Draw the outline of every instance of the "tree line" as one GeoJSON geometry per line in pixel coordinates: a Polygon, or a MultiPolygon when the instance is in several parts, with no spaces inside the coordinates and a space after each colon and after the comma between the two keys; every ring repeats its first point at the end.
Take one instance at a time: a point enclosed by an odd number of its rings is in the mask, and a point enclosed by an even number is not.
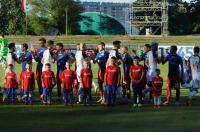
{"type": "MultiPolygon", "coordinates": [[[[82,18],[81,14],[84,10],[79,0],[37,0],[29,0],[27,4],[27,33],[30,35],[47,35],[56,33],[57,34],[66,34],[66,23],[67,25],[67,34],[75,35],[80,33],[79,28],[80,25],[78,23],[82,18]],[[67,18],[66,16],[67,13],[67,18]]],[[[169,34],[172,35],[200,34],[200,0],[192,0],[190,3],[184,2],[181,0],[169,0],[169,34]]],[[[26,33],[26,17],[25,13],[21,10],[21,0],[10,0],[8,1],[4,0],[0,0],[0,33],[11,35],[22,35],[26,33]]]]}

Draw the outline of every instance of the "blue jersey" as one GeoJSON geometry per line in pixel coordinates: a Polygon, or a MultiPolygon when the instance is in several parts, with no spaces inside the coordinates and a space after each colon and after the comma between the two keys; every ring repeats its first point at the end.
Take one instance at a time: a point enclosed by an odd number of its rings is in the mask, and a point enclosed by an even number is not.
{"type": "Polygon", "coordinates": [[[144,60],[144,69],[147,73],[148,69],[148,65],[147,67],[145,63],[147,58],[147,53],[143,53],[141,56],[141,60],[144,60]]]}
{"type": "Polygon", "coordinates": [[[178,76],[179,74],[179,65],[183,64],[182,60],[180,56],[176,54],[175,55],[171,54],[169,54],[166,58],[166,59],[169,63],[168,77],[169,76],[178,76]]]}
{"type": "Polygon", "coordinates": [[[75,58],[75,54],[74,53],[70,53],[70,57],[68,58],[75,58]]]}
{"type": "Polygon", "coordinates": [[[37,71],[42,71],[42,69],[43,65],[41,61],[43,57],[43,55],[44,51],[48,48],[40,48],[37,50],[37,54],[36,61],[38,62],[37,65],[37,71]]]}
{"type": "Polygon", "coordinates": [[[125,76],[129,76],[130,67],[132,66],[133,61],[132,57],[128,54],[122,54],[122,56],[121,56],[123,63],[124,61],[123,66],[123,73],[125,76]]]}
{"type": "Polygon", "coordinates": [[[101,51],[97,53],[96,58],[97,63],[98,62],[100,72],[101,71],[105,71],[106,69],[106,64],[109,57],[109,52],[107,51],[101,51]]]}
{"type": "MultiPolygon", "coordinates": [[[[32,56],[30,52],[28,50],[25,54],[25,57],[23,57],[22,62],[22,71],[26,71],[26,65],[28,62],[32,62],[32,56]]],[[[21,58],[23,55],[23,53],[21,53],[20,56],[21,58]]]]}
{"type": "Polygon", "coordinates": [[[66,50],[63,50],[58,53],[57,62],[57,73],[60,74],[66,69],[65,64],[66,66],[66,61],[68,60],[68,56],[66,52],[64,51],[66,50]]]}

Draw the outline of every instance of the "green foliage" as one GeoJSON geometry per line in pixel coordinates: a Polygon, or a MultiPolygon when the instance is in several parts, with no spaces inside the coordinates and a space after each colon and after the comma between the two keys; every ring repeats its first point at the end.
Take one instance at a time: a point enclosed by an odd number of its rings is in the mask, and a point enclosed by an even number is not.
{"type": "Polygon", "coordinates": [[[36,0],[30,0],[29,4],[30,8],[30,11],[28,16],[29,18],[29,24],[32,29],[33,29],[35,34],[39,35],[50,34],[48,33],[52,32],[53,28],[57,28],[58,29],[60,34],[62,34],[66,33],[66,12],[68,12],[67,17],[68,29],[68,33],[71,34],[75,34],[78,30],[79,25],[78,27],[77,21],[81,18],[79,14],[81,13],[83,9],[82,8],[79,4],[79,2],[72,0],[40,0],[34,1],[36,0]]]}
{"type": "Polygon", "coordinates": [[[20,0],[0,0],[0,33],[12,35],[14,34],[14,35],[18,34],[22,34],[24,30],[25,20],[25,15],[21,9],[21,5],[20,0]]]}
{"type": "Polygon", "coordinates": [[[189,27],[190,25],[188,17],[186,14],[179,12],[175,12],[174,10],[176,9],[171,9],[170,12],[171,14],[169,18],[169,31],[171,35],[185,35],[190,33],[189,27]]]}
{"type": "Polygon", "coordinates": [[[174,0],[176,1],[172,1],[170,2],[169,11],[169,31],[171,35],[183,35],[191,33],[189,29],[190,29],[190,25],[189,14],[187,13],[187,9],[185,8],[189,5],[186,3],[184,3],[180,0],[174,0]]]}
{"type": "Polygon", "coordinates": [[[191,3],[182,2],[181,0],[177,0],[169,2],[172,4],[169,8],[169,30],[170,34],[175,35],[193,34],[199,34],[200,32],[200,13],[199,15],[200,9],[200,0],[195,0],[191,1],[191,3]]]}
{"type": "Polygon", "coordinates": [[[190,5],[190,20],[192,24],[191,29],[193,33],[198,34],[200,33],[200,12],[199,14],[200,10],[200,0],[193,0],[190,5]]]}
{"type": "MultiPolygon", "coordinates": [[[[66,34],[66,9],[68,13],[68,17],[67,21],[68,25],[68,34],[76,34],[80,33],[79,29],[80,27],[78,21],[84,19],[80,15],[83,11],[83,9],[78,1],[72,0],[29,0],[27,4],[28,4],[28,34],[33,35],[49,35],[53,30],[58,29],[60,34],[66,34]]],[[[200,0],[194,0],[189,3],[184,2],[181,0],[169,0],[169,33],[172,35],[198,34],[200,33],[200,0]]],[[[20,35],[25,34],[25,13],[21,9],[21,0],[0,0],[0,33],[11,35],[20,35]]],[[[111,21],[107,22],[110,23],[111,21]]],[[[139,0],[137,1],[143,1],[139,0]]]]}

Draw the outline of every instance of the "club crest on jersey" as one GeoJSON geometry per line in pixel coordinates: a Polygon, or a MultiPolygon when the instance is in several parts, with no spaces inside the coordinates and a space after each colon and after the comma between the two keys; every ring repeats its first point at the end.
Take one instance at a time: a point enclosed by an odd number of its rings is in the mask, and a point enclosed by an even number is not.
{"type": "Polygon", "coordinates": [[[108,72],[112,72],[113,73],[118,71],[115,69],[111,70],[108,70],[108,72]]]}
{"type": "Polygon", "coordinates": [[[29,75],[25,75],[24,78],[31,78],[33,77],[29,75]]]}
{"type": "Polygon", "coordinates": [[[53,76],[51,75],[44,75],[45,78],[51,78],[53,76]]]}
{"type": "Polygon", "coordinates": [[[86,76],[91,75],[91,73],[85,73],[82,75],[86,76]]]}
{"type": "Polygon", "coordinates": [[[71,77],[73,75],[67,74],[63,75],[66,77],[71,77]]]}
{"type": "Polygon", "coordinates": [[[7,78],[11,79],[15,77],[12,76],[8,76],[7,78]]]}
{"type": "Polygon", "coordinates": [[[162,81],[154,81],[154,83],[158,84],[162,83],[162,81]]]}
{"type": "Polygon", "coordinates": [[[141,69],[136,69],[138,70],[132,70],[132,72],[136,73],[141,71],[141,69]]]}

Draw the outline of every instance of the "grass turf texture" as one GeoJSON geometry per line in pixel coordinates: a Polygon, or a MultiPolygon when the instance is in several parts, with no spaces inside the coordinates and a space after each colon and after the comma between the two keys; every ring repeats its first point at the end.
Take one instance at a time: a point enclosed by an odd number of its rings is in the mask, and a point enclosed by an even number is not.
{"type": "MultiPolygon", "coordinates": [[[[199,102],[200,98],[198,97],[194,100],[193,105],[189,107],[185,105],[187,98],[188,90],[184,89],[181,89],[181,100],[182,104],[178,107],[173,105],[169,106],[161,107],[161,109],[154,109],[152,105],[146,104],[142,108],[138,109],[133,109],[131,104],[123,105],[117,105],[117,106],[108,108],[104,106],[99,105],[95,103],[98,99],[100,95],[93,93],[93,98],[94,106],[85,107],[81,105],[76,105],[76,103],[72,109],[70,106],[66,107],[62,104],[58,104],[55,98],[53,100],[53,105],[49,106],[45,106],[41,103],[37,101],[39,97],[38,96],[37,88],[36,87],[34,99],[36,101],[33,106],[26,106],[22,104],[10,105],[0,105],[0,131],[5,132],[21,131],[26,130],[30,132],[35,131],[42,132],[75,131],[87,131],[87,132],[91,131],[95,132],[102,131],[110,131],[110,130],[119,132],[122,131],[154,131],[152,132],[161,131],[179,131],[183,132],[198,131],[199,126],[200,122],[200,113],[199,115],[200,104],[199,102]]],[[[166,81],[167,69],[167,65],[158,65],[161,70],[161,75],[166,81]]],[[[97,80],[97,71],[98,67],[97,65],[93,65],[94,79],[97,80]]],[[[16,70],[18,76],[21,70],[21,66],[17,65],[16,70]]],[[[1,80],[3,80],[4,72],[2,68],[0,68],[1,74],[1,80]]],[[[163,90],[163,102],[164,98],[166,89],[166,85],[164,85],[163,90]]],[[[54,92],[53,97],[57,97],[56,96],[56,88],[52,91],[54,92]]],[[[57,71],[54,64],[52,70],[57,71]]],[[[33,71],[35,71],[35,62],[33,65],[33,71]]],[[[173,91],[173,98],[175,95],[175,91],[173,91]]],[[[174,102],[174,99],[171,100],[174,102]]]]}
{"type": "Polygon", "coordinates": [[[141,131],[139,132],[147,131],[158,132],[162,131],[191,132],[198,131],[200,122],[199,117],[199,107],[194,106],[192,107],[164,107],[158,110],[156,110],[151,107],[144,107],[140,109],[136,110],[132,110],[131,106],[117,106],[112,108],[108,108],[101,106],[94,107],[90,107],[76,106],[72,108],[64,107],[62,105],[46,106],[34,105],[36,106],[1,106],[0,114],[1,118],[0,122],[1,126],[1,131],[4,132],[22,131],[25,130],[31,132],[47,132],[71,131],[75,132],[80,131],[85,132],[85,131],[89,132],[114,131],[118,132],[123,131],[141,131]]]}
{"type": "MultiPolygon", "coordinates": [[[[74,131],[72,132],[81,131],[93,132],[104,131],[114,131],[118,132],[123,131],[129,132],[130,131],[151,131],[155,132],[173,131],[190,132],[199,131],[200,119],[199,108],[200,110],[199,96],[194,100],[193,105],[189,107],[185,105],[187,99],[188,91],[187,89],[181,89],[181,106],[178,107],[173,105],[165,107],[162,107],[158,110],[153,108],[153,106],[145,104],[141,109],[133,109],[131,104],[123,105],[118,105],[114,107],[107,108],[107,107],[96,104],[90,107],[85,107],[81,105],[76,105],[72,108],[70,107],[66,107],[62,104],[58,104],[54,98],[52,106],[43,106],[42,103],[38,102],[38,92],[36,87],[34,99],[35,101],[33,106],[26,106],[22,104],[10,105],[4,105],[0,104],[0,131],[5,132],[21,131],[25,130],[31,132],[33,131],[42,132],[74,131]]],[[[107,43],[112,43],[113,40],[122,40],[122,42],[127,44],[132,43],[144,44],[153,41],[157,41],[160,43],[165,43],[170,44],[174,43],[179,44],[199,44],[200,37],[173,36],[162,38],[164,37],[143,37],[105,36],[101,37],[97,36],[60,36],[54,39],[56,42],[71,43],[85,42],[94,44],[104,40],[107,43]]],[[[17,43],[17,44],[26,42],[31,38],[35,43],[41,36],[36,37],[28,36],[8,36],[8,39],[17,43]]],[[[161,75],[166,81],[167,71],[167,65],[159,65],[161,71],[161,75]]],[[[94,80],[97,81],[97,65],[93,65],[94,80]]],[[[1,86],[3,86],[4,70],[0,67],[1,86]]],[[[99,99],[99,95],[93,92],[93,102],[99,99]]],[[[166,92],[166,82],[164,82],[162,101],[163,100],[166,92]]],[[[21,70],[21,66],[17,65],[16,70],[18,77],[21,70]]],[[[57,96],[55,87],[53,91],[53,97],[57,96]]],[[[172,92],[172,97],[176,96],[174,89],[172,92]]],[[[57,71],[54,64],[52,70],[57,71]]],[[[35,62],[33,65],[33,71],[35,71],[35,62]]],[[[171,102],[174,102],[173,97],[171,102]]]]}

